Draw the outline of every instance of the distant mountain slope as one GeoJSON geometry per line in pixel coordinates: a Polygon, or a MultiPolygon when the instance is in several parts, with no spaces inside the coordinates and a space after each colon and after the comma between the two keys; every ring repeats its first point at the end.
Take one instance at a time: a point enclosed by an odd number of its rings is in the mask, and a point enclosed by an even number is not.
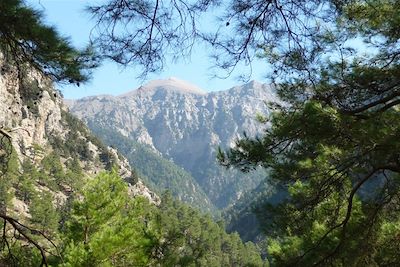
{"type": "Polygon", "coordinates": [[[103,128],[115,129],[124,136],[140,143],[146,144],[164,157],[172,160],[177,165],[182,167],[193,176],[215,206],[222,208],[226,207],[239,198],[243,193],[256,187],[265,175],[261,173],[242,174],[236,171],[228,171],[218,166],[215,158],[217,146],[227,147],[231,146],[234,140],[246,131],[250,135],[256,135],[262,130],[255,118],[257,113],[265,114],[269,113],[264,101],[278,101],[272,87],[255,81],[223,91],[206,94],[196,87],[173,78],[168,80],[158,80],[121,96],[98,96],[88,97],[71,102],[70,111],[90,125],[96,125],[103,128]]]}
{"type": "MultiPolygon", "coordinates": [[[[257,242],[263,239],[263,230],[267,230],[260,227],[259,217],[268,218],[268,212],[265,206],[271,205],[275,205],[282,201],[287,195],[285,189],[279,187],[268,179],[264,179],[256,188],[245,193],[236,203],[225,210],[222,215],[226,222],[226,230],[229,232],[238,232],[243,241],[250,241],[257,242]]],[[[269,227],[264,225],[263,225],[265,227],[269,227]]]]}
{"type": "Polygon", "coordinates": [[[165,190],[169,190],[176,198],[202,210],[210,213],[216,210],[202,189],[191,175],[183,169],[172,162],[162,157],[145,145],[136,142],[124,136],[112,129],[101,128],[90,123],[89,126],[96,135],[103,140],[106,144],[115,148],[126,157],[131,165],[135,167],[137,174],[152,190],[161,195],[165,190]]]}

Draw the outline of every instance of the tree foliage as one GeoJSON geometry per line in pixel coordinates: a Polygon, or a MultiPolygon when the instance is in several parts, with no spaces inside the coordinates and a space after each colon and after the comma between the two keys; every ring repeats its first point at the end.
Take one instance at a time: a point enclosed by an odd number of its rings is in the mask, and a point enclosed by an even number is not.
{"type": "Polygon", "coordinates": [[[105,144],[114,147],[126,157],[132,166],[134,166],[139,176],[151,190],[158,194],[162,194],[165,190],[169,190],[174,197],[206,212],[213,212],[215,210],[207,196],[190,174],[170,161],[157,154],[150,148],[118,133],[115,129],[101,127],[97,124],[88,122],[88,125],[95,134],[102,139],[105,144]]]}
{"type": "Polygon", "coordinates": [[[115,172],[101,174],[87,184],[83,192],[83,200],[75,202],[66,232],[67,242],[64,253],[64,261],[66,266],[207,266],[263,266],[263,262],[255,245],[250,243],[243,244],[238,235],[229,235],[225,233],[224,229],[210,218],[181,203],[172,200],[171,194],[167,194],[163,197],[161,206],[157,207],[151,204],[142,197],[132,198],[128,196],[127,186],[115,172]]]}
{"type": "MultiPolygon", "coordinates": [[[[128,194],[128,185],[113,171],[108,173],[104,172],[86,182],[85,186],[76,191],[62,191],[64,187],[53,187],[53,182],[73,188],[69,183],[84,184],[86,179],[82,175],[82,170],[76,160],[62,164],[57,153],[53,152],[39,161],[37,166],[27,159],[22,163],[21,172],[16,171],[18,164],[12,165],[13,160],[8,160],[7,177],[16,176],[11,182],[15,190],[15,197],[29,206],[29,218],[17,213],[14,218],[0,212],[3,228],[0,251],[0,263],[9,266],[156,266],[167,266],[179,264],[185,266],[221,266],[225,265],[244,266],[264,266],[258,248],[252,243],[243,244],[238,235],[229,235],[225,233],[223,226],[212,221],[211,217],[203,215],[191,208],[172,199],[170,195],[165,195],[162,205],[157,207],[142,196],[133,197],[128,194]],[[57,195],[62,192],[68,195],[68,199],[59,204],[57,195]],[[70,175],[75,179],[69,179],[70,175]]],[[[14,205],[5,201],[3,205],[6,209],[14,205]]]]}
{"type": "Polygon", "coordinates": [[[153,208],[143,199],[132,200],[128,195],[127,186],[117,174],[114,172],[109,174],[105,173],[99,175],[94,180],[90,181],[83,191],[83,201],[76,201],[72,213],[70,221],[67,223],[69,230],[67,234],[70,240],[66,248],[66,256],[67,266],[145,266],[148,262],[148,256],[152,244],[151,233],[151,228],[146,229],[145,222],[150,220],[149,217],[153,208]]]}
{"type": "MultiPolygon", "coordinates": [[[[398,1],[352,1],[344,4],[331,23],[331,34],[319,40],[323,46],[337,45],[336,53],[328,57],[319,54],[319,62],[305,58],[307,64],[315,64],[308,78],[300,75],[288,77],[275,88],[285,103],[274,105],[276,112],[262,121],[270,123],[271,128],[265,130],[264,136],[257,138],[246,137],[238,140],[235,147],[225,153],[221,151],[219,159],[223,165],[237,167],[246,172],[260,165],[271,170],[271,177],[287,187],[288,195],[286,200],[278,206],[259,208],[259,216],[263,221],[265,231],[270,234],[269,251],[276,266],[392,266],[397,260],[398,248],[393,240],[398,236],[399,215],[399,184],[400,180],[399,141],[399,75],[398,29],[399,23],[398,16],[399,6],[398,1]],[[357,42],[362,51],[350,47],[350,41],[357,42]]],[[[305,71],[311,69],[305,65],[305,71]]]]}
{"type": "Polygon", "coordinates": [[[251,62],[259,56],[268,56],[268,61],[273,67],[271,77],[295,77],[299,75],[310,78],[323,54],[339,50],[332,28],[338,14],[341,14],[343,5],[351,1],[343,0],[306,0],[298,1],[292,0],[270,1],[251,0],[241,1],[199,0],[190,1],[160,0],[155,1],[143,0],[128,1],[120,0],[109,0],[104,3],[87,8],[96,20],[96,27],[92,37],[95,45],[102,55],[124,65],[142,66],[143,74],[161,70],[165,64],[166,55],[173,55],[175,59],[190,55],[194,44],[201,42],[206,45],[215,66],[227,71],[228,76],[240,62],[250,66],[250,72],[246,73],[242,68],[242,75],[247,78],[251,75],[251,62]]]}
{"type": "Polygon", "coordinates": [[[155,262],[162,266],[263,266],[264,263],[260,256],[259,249],[251,242],[244,244],[237,233],[232,234],[228,234],[224,231],[223,222],[219,224],[213,221],[209,215],[202,215],[197,211],[190,207],[177,201],[173,201],[171,196],[168,192],[163,195],[159,209],[159,216],[157,216],[157,222],[159,226],[158,233],[158,242],[154,248],[155,254],[155,262]]]}
{"type": "Polygon", "coordinates": [[[165,1],[161,0],[153,1],[142,0],[136,1],[112,0],[96,5],[90,6],[88,10],[96,20],[96,26],[92,36],[95,45],[99,50],[101,55],[123,65],[137,65],[141,66],[143,71],[142,75],[152,72],[161,70],[164,66],[166,55],[172,53],[177,58],[188,55],[191,51],[193,45],[197,35],[197,26],[198,14],[208,9],[208,7],[213,5],[213,0],[188,2],[189,1],[165,1]]]}
{"type": "Polygon", "coordinates": [[[67,38],[63,37],[52,27],[45,25],[42,19],[43,15],[39,12],[25,5],[24,1],[20,0],[5,0],[0,2],[0,50],[6,61],[17,67],[19,76],[22,77],[25,69],[32,67],[60,82],[65,81],[72,83],[77,83],[86,81],[89,77],[89,70],[97,66],[98,63],[93,51],[90,47],[82,51],[73,48],[67,38]]]}
{"type": "Polygon", "coordinates": [[[13,190],[12,185],[15,183],[19,184],[20,180],[19,174],[17,157],[12,145],[11,137],[5,129],[0,129],[0,179],[1,185],[0,189],[2,195],[0,199],[1,203],[0,218],[1,218],[0,225],[2,230],[0,237],[0,265],[15,266],[19,264],[30,266],[33,264],[43,266],[48,266],[45,246],[50,245],[51,249],[56,247],[54,243],[42,232],[21,221],[20,219],[10,216],[10,209],[13,204],[10,200],[13,196],[13,190]],[[43,242],[39,243],[36,238],[41,238],[43,242]],[[23,239],[23,242],[18,241],[23,239]]]}

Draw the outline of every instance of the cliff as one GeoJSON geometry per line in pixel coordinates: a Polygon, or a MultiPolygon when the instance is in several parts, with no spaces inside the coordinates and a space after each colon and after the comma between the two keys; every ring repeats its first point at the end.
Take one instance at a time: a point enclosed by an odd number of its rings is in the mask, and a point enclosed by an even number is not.
{"type": "MultiPolygon", "coordinates": [[[[18,175],[23,175],[22,165],[27,162],[44,172],[42,164],[45,158],[53,154],[58,156],[63,169],[66,171],[71,162],[77,161],[82,171],[82,179],[89,179],[101,171],[116,166],[121,177],[130,183],[130,192],[148,197],[151,202],[159,203],[159,198],[138,180],[127,160],[115,150],[102,144],[98,139],[94,137],[86,126],[68,112],[63,103],[61,93],[54,88],[51,80],[38,72],[28,69],[18,69],[0,59],[0,132],[1,142],[0,147],[2,163],[6,163],[11,153],[15,154],[18,167],[18,175]],[[6,145],[7,139],[11,141],[12,149],[6,145]]],[[[38,179],[32,178],[33,188],[38,192],[46,191],[51,193],[56,204],[62,205],[71,193],[75,185],[71,182],[63,182],[52,187],[38,179]]],[[[29,204],[16,194],[11,194],[14,211],[17,215],[29,215],[29,204]]],[[[12,188],[16,185],[16,181],[12,181],[12,188]]],[[[11,191],[17,191],[14,187],[11,191]]]]}

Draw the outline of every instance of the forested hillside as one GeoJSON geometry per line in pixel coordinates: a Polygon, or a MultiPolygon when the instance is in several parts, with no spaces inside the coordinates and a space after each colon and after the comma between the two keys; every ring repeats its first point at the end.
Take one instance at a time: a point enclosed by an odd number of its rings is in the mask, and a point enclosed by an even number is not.
{"type": "Polygon", "coordinates": [[[93,133],[100,137],[106,144],[114,147],[127,158],[130,164],[135,167],[135,171],[146,183],[151,189],[160,194],[164,193],[167,189],[177,199],[190,204],[194,207],[196,207],[203,211],[214,213],[215,208],[210,201],[202,189],[191,175],[179,166],[175,165],[172,161],[165,159],[149,147],[134,141],[122,135],[118,131],[109,128],[105,129],[90,123],[89,126],[93,133]]]}

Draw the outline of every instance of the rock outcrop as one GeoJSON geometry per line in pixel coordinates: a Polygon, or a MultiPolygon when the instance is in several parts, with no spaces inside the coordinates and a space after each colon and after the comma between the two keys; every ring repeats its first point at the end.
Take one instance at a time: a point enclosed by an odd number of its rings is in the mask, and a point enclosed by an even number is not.
{"type": "MultiPolygon", "coordinates": [[[[132,172],[129,163],[116,151],[101,144],[90,132],[86,127],[78,127],[71,125],[81,123],[71,115],[64,106],[61,93],[54,89],[52,81],[35,70],[18,70],[0,58],[0,122],[1,138],[5,135],[9,138],[21,164],[26,159],[36,164],[46,155],[55,150],[60,149],[57,145],[66,145],[73,131],[77,139],[92,154],[87,158],[80,157],[80,164],[86,176],[90,177],[105,169],[110,160],[118,167],[121,176],[128,181],[132,181],[132,172]],[[101,155],[106,155],[105,159],[99,160],[101,155]]],[[[160,202],[156,194],[150,194],[148,189],[142,184],[142,190],[136,190],[137,195],[142,193],[154,202],[160,202]]],[[[25,214],[27,209],[20,200],[14,199],[14,203],[21,208],[21,214],[25,214]]],[[[74,153],[79,155],[80,151],[73,151],[71,155],[61,155],[61,162],[66,162],[74,153]]],[[[74,150],[74,142],[68,144],[70,150],[74,150]]],[[[65,194],[65,192],[53,192],[57,194],[65,194]]]]}

